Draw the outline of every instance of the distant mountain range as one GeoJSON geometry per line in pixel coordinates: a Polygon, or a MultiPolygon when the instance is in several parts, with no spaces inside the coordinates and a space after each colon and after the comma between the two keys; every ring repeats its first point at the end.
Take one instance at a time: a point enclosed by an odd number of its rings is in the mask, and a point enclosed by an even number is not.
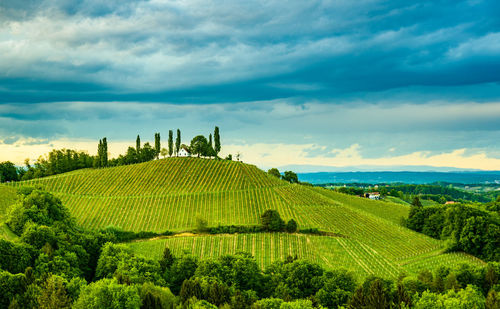
{"type": "Polygon", "coordinates": [[[500,171],[450,171],[446,172],[434,171],[368,171],[342,172],[337,172],[297,173],[301,182],[309,182],[314,184],[335,183],[368,183],[372,184],[387,183],[392,183],[423,184],[437,182],[444,182],[470,184],[486,184],[491,183],[496,184],[500,184],[500,171]]]}
{"type": "Polygon", "coordinates": [[[420,165],[419,166],[411,165],[398,166],[362,165],[338,167],[314,165],[287,165],[285,166],[278,167],[280,171],[291,170],[300,173],[334,172],[377,172],[381,171],[398,172],[465,172],[463,171],[472,172],[491,172],[500,174],[500,171],[487,171],[475,169],[470,169],[451,167],[440,167],[420,165]]]}

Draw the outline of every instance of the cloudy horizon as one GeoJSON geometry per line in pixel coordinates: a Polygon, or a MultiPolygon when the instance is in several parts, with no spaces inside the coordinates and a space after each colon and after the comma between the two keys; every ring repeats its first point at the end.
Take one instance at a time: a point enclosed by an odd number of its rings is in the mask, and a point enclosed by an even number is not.
{"type": "Polygon", "coordinates": [[[77,3],[63,0],[23,1],[6,0],[0,4],[0,161],[9,160],[19,165],[27,158],[35,159],[53,148],[69,148],[96,152],[98,139],[107,136],[112,156],[123,153],[139,133],[143,141],[152,141],[154,132],[160,132],[165,143],[169,129],[182,129],[185,144],[198,133],[208,135],[216,125],[220,127],[224,154],[240,152],[244,161],[265,168],[276,166],[297,166],[303,170],[325,170],[330,167],[369,166],[384,169],[400,166],[494,170],[500,170],[500,22],[497,16],[500,5],[494,1],[448,1],[418,3],[377,1],[254,1],[236,2],[187,0],[179,1],[109,1],[85,0],[77,3]]]}

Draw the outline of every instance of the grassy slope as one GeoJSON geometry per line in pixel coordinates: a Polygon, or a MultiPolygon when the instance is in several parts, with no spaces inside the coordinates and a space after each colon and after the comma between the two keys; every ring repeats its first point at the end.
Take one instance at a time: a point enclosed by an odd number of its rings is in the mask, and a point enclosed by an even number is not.
{"type": "Polygon", "coordinates": [[[343,266],[356,270],[390,276],[394,276],[403,269],[414,271],[438,258],[449,264],[472,259],[466,256],[442,256],[443,243],[399,226],[400,218],[408,215],[407,205],[376,201],[340,194],[324,189],[288,184],[263,172],[254,166],[235,162],[188,158],[170,158],[146,163],[99,170],[82,170],[14,185],[39,185],[59,196],[81,224],[89,228],[100,228],[112,225],[135,231],[146,230],[156,231],[173,230],[181,231],[194,228],[197,214],[207,219],[210,225],[225,224],[258,224],[260,215],[267,209],[277,209],[285,220],[293,218],[298,222],[300,227],[314,227],[342,234],[347,238],[302,236],[288,239],[286,235],[278,236],[251,235],[190,237],[180,246],[178,238],[130,244],[133,248],[147,255],[157,256],[164,245],[190,248],[202,255],[216,255],[222,252],[232,252],[238,248],[248,250],[248,236],[259,245],[251,250],[265,267],[272,259],[285,257],[281,252],[297,250],[297,254],[329,266],[343,266]],[[216,240],[221,249],[213,252],[206,247],[216,240]],[[196,249],[198,245],[205,249],[196,249]]]}

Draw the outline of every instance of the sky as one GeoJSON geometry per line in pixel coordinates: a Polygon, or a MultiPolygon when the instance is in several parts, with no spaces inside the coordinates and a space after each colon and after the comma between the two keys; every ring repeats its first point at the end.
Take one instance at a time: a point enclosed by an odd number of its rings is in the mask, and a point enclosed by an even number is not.
{"type": "Polygon", "coordinates": [[[416,169],[471,169],[500,170],[500,2],[495,0],[403,1],[359,0],[235,1],[187,0],[171,1],[81,0],[1,0],[0,5],[0,161],[9,160],[21,165],[25,158],[35,159],[54,148],[71,148],[96,153],[98,139],[107,137],[111,156],[123,153],[139,133],[143,141],[153,140],[154,133],[159,131],[165,142],[169,129],[180,129],[185,143],[198,134],[209,135],[217,124],[221,129],[222,155],[240,153],[243,161],[263,168],[292,166],[298,171],[326,171],[340,168],[389,170],[404,167],[416,169]]]}

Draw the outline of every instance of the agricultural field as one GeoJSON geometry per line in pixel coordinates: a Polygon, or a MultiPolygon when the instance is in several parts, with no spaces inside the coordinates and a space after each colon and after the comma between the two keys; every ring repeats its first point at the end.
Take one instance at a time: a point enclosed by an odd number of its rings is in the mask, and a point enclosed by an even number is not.
{"type": "Polygon", "coordinates": [[[260,216],[265,210],[276,209],[284,220],[295,219],[300,228],[316,228],[340,237],[324,236],[277,234],[253,234],[179,237],[137,242],[128,244],[134,250],[147,256],[158,257],[166,245],[179,254],[185,248],[202,257],[245,251],[252,253],[262,267],[290,255],[296,255],[319,263],[328,268],[343,267],[364,273],[395,277],[402,271],[416,272],[423,267],[431,266],[441,262],[451,266],[462,262],[479,263],[483,262],[470,256],[458,254],[443,254],[444,243],[400,226],[401,219],[408,216],[409,206],[385,201],[376,201],[334,192],[326,189],[287,183],[266,173],[254,166],[232,161],[191,158],[169,158],[145,163],[101,169],[86,169],[34,180],[9,184],[8,192],[15,192],[13,187],[24,186],[39,186],[57,195],[76,218],[78,223],[87,228],[98,229],[113,226],[132,231],[177,232],[192,231],[196,225],[196,218],[200,216],[207,220],[210,226],[225,225],[254,225],[259,223],[260,216]]]}
{"type": "Polygon", "coordinates": [[[0,185],[0,221],[3,221],[2,220],[5,215],[8,208],[15,202],[17,198],[17,194],[16,192],[17,190],[11,187],[3,185],[0,185]]]}
{"type": "Polygon", "coordinates": [[[233,254],[239,252],[246,252],[251,253],[262,268],[269,266],[273,262],[282,260],[289,256],[296,256],[319,264],[327,269],[340,268],[348,269],[359,275],[365,276],[371,274],[386,277],[395,278],[402,272],[417,273],[425,267],[433,268],[437,265],[455,266],[461,263],[470,263],[481,266],[483,262],[471,256],[461,253],[435,254],[419,259],[395,262],[388,259],[374,251],[369,247],[358,241],[349,238],[298,234],[274,233],[260,233],[258,234],[204,235],[182,235],[147,241],[138,241],[125,244],[137,254],[155,259],[160,258],[165,247],[169,248],[176,255],[190,253],[200,258],[213,258],[226,254],[233,254]]]}

